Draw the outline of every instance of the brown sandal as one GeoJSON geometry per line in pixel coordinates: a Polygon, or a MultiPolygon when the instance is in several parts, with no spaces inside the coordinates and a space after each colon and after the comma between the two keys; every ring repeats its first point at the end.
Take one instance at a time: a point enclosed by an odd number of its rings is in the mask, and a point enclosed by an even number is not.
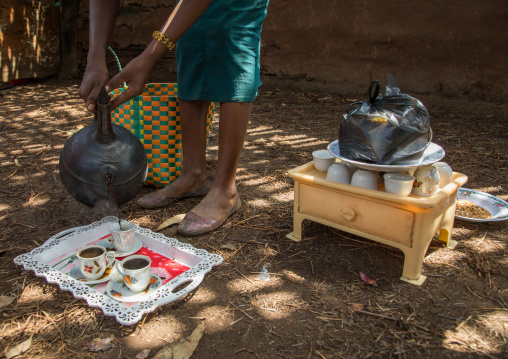
{"type": "Polygon", "coordinates": [[[164,207],[170,204],[179,200],[196,197],[201,197],[206,195],[209,191],[211,187],[212,183],[208,177],[201,186],[192,192],[183,195],[177,196],[165,196],[160,194],[159,191],[154,192],[147,195],[138,200],[138,205],[143,208],[147,208],[150,209],[164,207]]]}

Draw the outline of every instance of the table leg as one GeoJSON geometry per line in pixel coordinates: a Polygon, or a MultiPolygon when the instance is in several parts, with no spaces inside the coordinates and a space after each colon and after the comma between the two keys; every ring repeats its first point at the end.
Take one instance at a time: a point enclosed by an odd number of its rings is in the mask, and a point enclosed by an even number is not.
{"type": "Polygon", "coordinates": [[[286,235],[286,237],[292,240],[297,241],[301,241],[302,233],[302,223],[304,219],[304,216],[300,214],[296,213],[294,213],[293,218],[294,216],[293,223],[293,232],[290,233],[286,235]]]}
{"type": "Polygon", "coordinates": [[[422,285],[426,278],[421,273],[423,265],[423,261],[429,245],[434,235],[435,228],[432,224],[432,218],[428,213],[415,216],[411,245],[411,246],[405,249],[402,249],[405,255],[403,270],[401,280],[417,285],[422,285]]]}
{"type": "Polygon", "coordinates": [[[426,276],[422,275],[421,272],[423,264],[423,260],[426,252],[426,246],[425,249],[417,248],[412,248],[404,251],[405,258],[404,259],[403,271],[402,275],[401,280],[415,285],[422,285],[426,279],[426,276]]]}
{"type": "Polygon", "coordinates": [[[444,242],[448,248],[453,249],[457,245],[457,241],[451,239],[451,233],[453,228],[456,206],[456,192],[455,195],[450,196],[449,201],[450,205],[444,212],[440,227],[439,241],[444,242]]]}

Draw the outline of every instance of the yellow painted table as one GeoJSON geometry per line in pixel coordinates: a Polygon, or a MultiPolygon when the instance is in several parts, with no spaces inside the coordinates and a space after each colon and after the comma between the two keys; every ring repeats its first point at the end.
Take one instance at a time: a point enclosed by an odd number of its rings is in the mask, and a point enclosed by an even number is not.
{"type": "Polygon", "coordinates": [[[302,232],[302,220],[307,219],[384,244],[400,249],[404,253],[405,257],[401,280],[420,286],[427,279],[421,272],[424,256],[435,233],[439,230],[439,240],[445,243],[448,248],[454,248],[457,242],[450,239],[454,221],[457,191],[467,180],[467,176],[454,172],[453,181],[430,197],[411,195],[407,197],[391,194],[384,191],[383,185],[379,184],[378,191],[370,190],[326,180],[326,173],[315,170],[312,161],[289,171],[289,176],[294,179],[294,214],[293,231],[286,236],[294,241],[300,241],[302,232]]]}

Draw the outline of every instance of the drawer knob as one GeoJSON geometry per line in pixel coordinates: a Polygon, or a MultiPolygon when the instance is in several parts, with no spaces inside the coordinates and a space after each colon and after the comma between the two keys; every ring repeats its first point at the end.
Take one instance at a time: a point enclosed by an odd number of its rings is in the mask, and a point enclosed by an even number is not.
{"type": "Polygon", "coordinates": [[[346,208],[342,210],[342,215],[345,220],[352,221],[355,217],[356,213],[355,212],[352,208],[346,208]]]}

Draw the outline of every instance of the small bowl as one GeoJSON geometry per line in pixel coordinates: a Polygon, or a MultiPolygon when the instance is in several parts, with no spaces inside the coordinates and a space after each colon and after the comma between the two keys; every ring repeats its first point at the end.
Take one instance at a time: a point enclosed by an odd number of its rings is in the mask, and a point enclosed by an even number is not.
{"type": "Polygon", "coordinates": [[[338,163],[334,163],[328,168],[327,175],[326,179],[331,181],[349,185],[351,183],[351,179],[349,169],[348,167],[342,164],[338,163]]]}
{"type": "Polygon", "coordinates": [[[443,162],[438,162],[433,164],[435,166],[439,173],[440,181],[439,179],[439,184],[440,188],[442,188],[453,181],[453,171],[452,169],[447,163],[443,162]]]}
{"type": "Polygon", "coordinates": [[[335,158],[328,150],[319,150],[312,153],[313,157],[313,162],[316,169],[321,172],[327,172],[328,168],[334,163],[336,159],[335,158]]]}
{"type": "Polygon", "coordinates": [[[353,175],[351,181],[351,185],[377,191],[378,190],[377,185],[377,172],[366,170],[358,169],[353,175]]]}
{"type": "Polygon", "coordinates": [[[411,192],[413,187],[414,177],[410,175],[403,173],[386,173],[383,175],[384,179],[384,184],[386,192],[402,196],[408,196],[411,192]]]}

